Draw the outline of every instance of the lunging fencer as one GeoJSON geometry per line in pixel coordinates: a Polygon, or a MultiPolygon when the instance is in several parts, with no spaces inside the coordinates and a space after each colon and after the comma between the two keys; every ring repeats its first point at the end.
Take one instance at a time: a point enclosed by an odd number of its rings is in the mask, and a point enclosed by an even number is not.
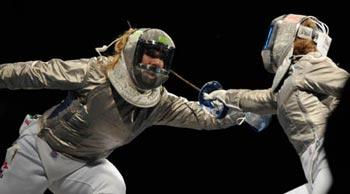
{"type": "Polygon", "coordinates": [[[123,178],[115,166],[106,159],[115,149],[130,142],[145,129],[153,125],[163,125],[186,128],[201,129],[221,129],[240,123],[245,115],[239,111],[232,111],[223,118],[218,119],[204,109],[195,101],[189,101],[185,98],[169,93],[162,85],[168,78],[171,67],[175,49],[174,43],[168,34],[161,30],[146,28],[142,29],[130,29],[109,45],[114,45],[114,56],[102,56],[101,53],[107,50],[108,46],[97,49],[101,56],[65,61],[56,58],[46,62],[40,61],[33,61],[1,64],[0,69],[0,88],[17,89],[56,89],[69,91],[67,97],[59,104],[54,106],[42,114],[38,115],[27,115],[20,129],[20,136],[8,150],[0,172],[0,194],[10,194],[29,193],[33,194],[42,193],[48,188],[54,193],[77,194],[93,194],[102,193],[125,194],[126,188],[123,178]]]}

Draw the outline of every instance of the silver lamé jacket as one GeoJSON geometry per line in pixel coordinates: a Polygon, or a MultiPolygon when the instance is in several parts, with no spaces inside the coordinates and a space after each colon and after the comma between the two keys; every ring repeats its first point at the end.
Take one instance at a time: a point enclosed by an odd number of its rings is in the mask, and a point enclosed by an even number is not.
{"type": "Polygon", "coordinates": [[[226,97],[226,101],[240,107],[244,112],[252,112],[260,114],[277,114],[278,119],[290,141],[294,146],[297,152],[301,155],[311,143],[321,139],[324,135],[327,119],[331,112],[337,104],[342,88],[349,76],[347,72],[336,65],[330,58],[321,56],[319,52],[311,52],[298,60],[293,64],[284,80],[275,92],[271,89],[261,90],[251,90],[237,89],[228,90],[226,97]]]}
{"type": "Polygon", "coordinates": [[[159,103],[150,108],[140,108],[126,102],[112,86],[103,70],[109,59],[105,57],[97,58],[72,60],[64,61],[56,58],[46,62],[40,61],[33,61],[4,64],[0,65],[0,88],[17,89],[51,89],[70,90],[67,98],[57,105],[45,112],[41,118],[42,126],[39,136],[47,142],[51,148],[73,158],[89,162],[106,157],[116,148],[128,143],[146,128],[152,125],[165,125],[184,128],[205,129],[213,129],[226,128],[237,123],[240,117],[244,117],[243,113],[237,112],[232,113],[219,121],[202,109],[198,103],[187,100],[170,93],[162,86],[160,92],[161,97],[159,103]]]}

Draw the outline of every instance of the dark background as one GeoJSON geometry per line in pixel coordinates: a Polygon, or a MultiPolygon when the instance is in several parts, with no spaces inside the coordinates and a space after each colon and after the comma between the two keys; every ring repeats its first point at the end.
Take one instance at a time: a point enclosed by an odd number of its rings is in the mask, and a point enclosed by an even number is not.
{"type": "MultiPolygon", "coordinates": [[[[349,41],[345,6],[329,2],[325,4],[315,1],[284,1],[277,4],[270,2],[258,3],[254,2],[226,3],[218,1],[207,3],[182,2],[178,1],[116,2],[112,3],[100,1],[79,3],[57,1],[41,2],[11,1],[0,3],[0,64],[5,63],[34,60],[48,60],[52,58],[71,59],[91,57],[96,56],[95,47],[107,44],[128,28],[127,20],[135,27],[151,27],[163,29],[172,37],[177,47],[173,70],[190,80],[199,87],[210,80],[218,80],[226,88],[238,88],[261,89],[270,87],[273,76],[264,70],[260,56],[260,52],[266,36],[268,25],[273,18],[286,13],[295,13],[315,16],[328,25],[333,42],[329,54],[332,59],[342,67],[349,71],[348,47],[349,41]]],[[[128,194],[141,193],[235,193],[282,193],[304,183],[305,179],[297,156],[274,116],[271,126],[263,132],[257,134],[246,124],[216,131],[200,131],[162,126],[149,128],[132,142],[126,146],[116,149],[109,159],[114,163],[125,179],[128,194]]],[[[18,137],[18,128],[27,113],[41,113],[65,97],[66,91],[47,90],[29,91],[0,89],[0,160],[3,160],[7,148],[18,137]]],[[[170,92],[183,96],[191,100],[196,100],[197,92],[179,80],[172,76],[165,85],[170,92]]]]}

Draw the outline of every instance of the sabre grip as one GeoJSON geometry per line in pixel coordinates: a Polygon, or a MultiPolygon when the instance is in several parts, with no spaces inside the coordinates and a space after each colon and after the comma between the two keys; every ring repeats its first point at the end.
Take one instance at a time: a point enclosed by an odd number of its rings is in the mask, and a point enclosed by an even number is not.
{"type": "Polygon", "coordinates": [[[206,99],[204,96],[216,90],[222,89],[223,88],[221,84],[217,81],[210,81],[205,84],[204,84],[200,90],[198,98],[199,103],[203,109],[207,110],[209,112],[213,115],[218,119],[222,119],[223,118],[227,115],[228,109],[228,107],[223,103],[218,100],[210,99],[206,99]]]}

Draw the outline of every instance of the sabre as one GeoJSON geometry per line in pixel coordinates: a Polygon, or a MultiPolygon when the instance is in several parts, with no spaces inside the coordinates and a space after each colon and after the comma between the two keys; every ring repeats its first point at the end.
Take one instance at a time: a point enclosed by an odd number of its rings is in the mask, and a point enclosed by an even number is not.
{"type": "MultiPolygon", "coordinates": [[[[206,98],[210,92],[219,89],[223,89],[220,83],[216,81],[211,81],[206,83],[201,89],[189,81],[172,70],[169,71],[184,82],[199,92],[199,103],[207,110],[212,114],[216,116],[216,118],[221,118],[225,117],[229,108],[233,109],[233,110],[241,112],[242,110],[238,107],[232,104],[226,103],[224,99],[218,98],[220,99],[214,99],[206,98]],[[223,105],[221,107],[220,103],[223,105]]],[[[270,123],[271,119],[271,115],[260,115],[249,112],[244,115],[244,117],[238,118],[237,122],[240,126],[244,121],[253,127],[256,132],[259,132],[265,129],[270,123]]]]}
{"type": "Polygon", "coordinates": [[[175,71],[171,70],[169,71],[176,76],[178,78],[193,88],[199,92],[202,90],[198,87],[194,85],[194,84],[187,80],[183,77],[176,73],[175,71]]]}
{"type": "MultiPolygon", "coordinates": [[[[178,78],[196,90],[201,93],[202,92],[201,89],[186,79],[174,71],[172,70],[169,71],[176,76],[178,78]]],[[[215,99],[218,100],[226,106],[233,109],[240,110],[238,107],[230,104],[228,104],[222,99],[215,99]]],[[[206,97],[207,97],[208,93],[207,92],[203,92],[203,96],[206,97]]]]}

